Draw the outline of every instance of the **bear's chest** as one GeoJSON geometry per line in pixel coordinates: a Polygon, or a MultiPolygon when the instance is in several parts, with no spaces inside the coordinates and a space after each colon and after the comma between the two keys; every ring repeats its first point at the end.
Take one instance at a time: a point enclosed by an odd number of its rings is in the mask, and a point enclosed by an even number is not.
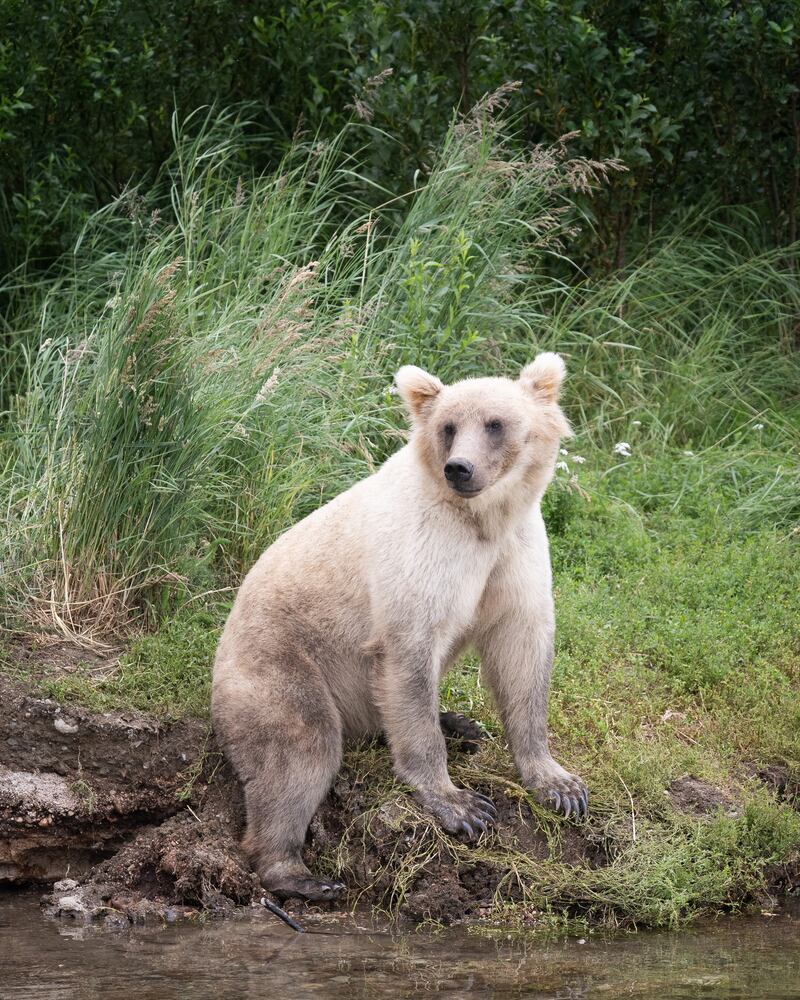
{"type": "Polygon", "coordinates": [[[458,642],[461,635],[469,631],[474,621],[496,563],[497,552],[485,546],[464,546],[451,554],[438,568],[438,572],[431,572],[426,589],[431,623],[445,645],[451,645],[458,642]]]}

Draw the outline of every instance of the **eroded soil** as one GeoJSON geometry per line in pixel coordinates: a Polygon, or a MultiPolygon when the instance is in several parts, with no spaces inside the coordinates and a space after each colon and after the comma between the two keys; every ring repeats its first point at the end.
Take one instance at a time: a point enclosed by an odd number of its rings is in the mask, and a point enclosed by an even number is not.
{"type": "MultiPolygon", "coordinates": [[[[201,914],[230,915],[259,901],[265,894],[238,848],[243,816],[241,789],[214,742],[208,723],[194,718],[170,722],[136,711],[97,713],[34,695],[21,682],[0,677],[0,883],[56,882],[45,906],[51,915],[114,926],[185,918],[201,914]]],[[[422,816],[401,787],[387,785],[376,794],[376,777],[355,757],[347,760],[311,825],[306,843],[309,865],[324,874],[342,873],[350,889],[339,908],[382,907],[409,921],[471,922],[487,915],[499,890],[504,900],[519,901],[522,891],[513,874],[514,855],[546,861],[554,849],[523,801],[494,793],[500,819],[491,841],[510,865],[490,863],[476,851],[453,851],[452,841],[422,816]]],[[[674,782],[667,792],[676,809],[697,815],[735,811],[736,805],[712,786],[688,775],[674,782]]],[[[607,864],[606,844],[596,830],[586,823],[560,827],[558,860],[592,867],[607,864]]],[[[375,745],[370,751],[379,764],[388,773],[388,751],[375,745]]],[[[304,906],[291,900],[285,908],[302,915],[304,906]]],[[[778,777],[771,773],[768,783],[777,788],[778,777]]],[[[454,742],[451,754],[465,750],[454,742]]]]}
{"type": "MultiPolygon", "coordinates": [[[[65,707],[30,693],[23,684],[0,676],[0,881],[22,884],[57,880],[48,907],[50,914],[115,923],[178,918],[203,911],[225,915],[265,895],[238,849],[243,813],[240,788],[215,744],[207,723],[189,718],[172,723],[138,712],[95,713],[81,707],[65,707]]],[[[376,808],[370,777],[345,764],[310,827],[307,848],[309,863],[323,871],[338,862],[344,869],[351,890],[341,907],[383,905],[416,922],[429,919],[455,923],[488,908],[504,872],[489,864],[458,861],[435,836],[406,795],[397,789],[376,808]],[[412,857],[414,874],[397,897],[396,869],[412,857]]],[[[497,839],[531,855],[547,857],[547,843],[516,802],[500,800],[497,839]]],[[[569,831],[564,842],[564,856],[585,861],[600,852],[579,830],[569,831]]]]}

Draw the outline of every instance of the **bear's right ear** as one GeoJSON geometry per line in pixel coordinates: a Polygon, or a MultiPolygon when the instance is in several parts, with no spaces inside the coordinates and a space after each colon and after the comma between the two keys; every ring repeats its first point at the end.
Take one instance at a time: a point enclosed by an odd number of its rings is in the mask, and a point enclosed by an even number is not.
{"type": "Polygon", "coordinates": [[[558,400],[561,387],[566,371],[565,363],[559,355],[551,352],[542,352],[534,360],[522,370],[519,380],[524,389],[543,403],[555,404],[558,400]]]}
{"type": "Polygon", "coordinates": [[[440,380],[417,366],[408,365],[400,368],[395,377],[395,383],[400,395],[408,407],[413,419],[419,419],[429,404],[435,400],[439,393],[444,387],[440,380]]]}

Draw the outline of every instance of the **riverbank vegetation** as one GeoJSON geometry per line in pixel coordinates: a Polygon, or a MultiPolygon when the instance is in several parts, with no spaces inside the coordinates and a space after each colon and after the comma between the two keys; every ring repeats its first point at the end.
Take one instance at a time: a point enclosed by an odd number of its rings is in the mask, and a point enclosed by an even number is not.
{"type": "Polygon", "coordinates": [[[590,159],[622,158],[628,169],[591,197],[579,197],[596,222],[579,247],[601,267],[619,268],[629,261],[644,233],[649,236],[686,205],[755,205],[774,246],[796,241],[800,166],[798,155],[798,30],[796,0],[664,0],[657,4],[587,3],[583,0],[384,0],[307,0],[267,6],[257,0],[196,0],[190,5],[154,5],[143,0],[74,0],[28,4],[6,0],[0,7],[0,37],[25,41],[0,48],[0,272],[18,264],[37,268],[71,246],[75,230],[91,211],[115,198],[131,178],[154,177],[172,149],[171,114],[177,106],[181,117],[213,101],[249,103],[255,141],[242,154],[257,171],[274,168],[299,128],[331,137],[356,114],[375,127],[361,158],[370,177],[396,191],[407,191],[428,169],[455,107],[463,111],[510,79],[521,81],[512,103],[517,138],[526,146],[576,132],[574,147],[590,159]]]}
{"type": "MultiPolygon", "coordinates": [[[[593,809],[578,834],[593,850],[567,862],[559,852],[572,824],[537,809],[519,789],[497,720],[470,657],[444,683],[443,703],[480,719],[489,734],[478,757],[454,760],[454,776],[525,806],[553,846],[550,858],[533,858],[489,839],[467,848],[418,817],[419,851],[388,872],[387,907],[395,906],[436,849],[497,865],[510,873],[497,893],[494,915],[508,921],[565,913],[654,926],[750,903],[797,877],[800,842],[800,632],[800,399],[798,246],[774,247],[754,212],[710,207],[688,210],[642,245],[622,270],[582,269],[568,256],[578,230],[591,231],[583,195],[625,174],[625,162],[586,159],[567,140],[524,148],[508,139],[496,113],[511,88],[457,117],[411,190],[378,184],[365,167],[373,132],[367,123],[348,124],[334,138],[301,134],[278,167],[258,176],[246,167],[252,135],[245,112],[204,111],[174,122],[174,150],[154,183],[134,187],[89,216],[71,250],[47,274],[21,274],[9,293],[5,410],[0,420],[0,562],[6,668],[52,696],[100,708],[136,707],[169,715],[205,714],[214,645],[238,579],[277,534],[380,464],[404,439],[405,420],[390,384],[400,364],[417,363],[448,380],[480,373],[514,373],[540,349],[559,350],[568,366],[564,405],[574,427],[545,502],[557,587],[558,647],[551,720],[556,755],[590,783],[593,809]],[[110,658],[108,668],[21,667],[14,644],[47,646],[56,636],[110,658]],[[513,912],[504,902],[510,878],[519,889],[513,912]]],[[[414,810],[392,780],[385,748],[353,748],[346,765],[364,774],[369,813],[391,798],[414,810]]],[[[366,825],[346,835],[326,863],[346,874],[366,825]]]]}

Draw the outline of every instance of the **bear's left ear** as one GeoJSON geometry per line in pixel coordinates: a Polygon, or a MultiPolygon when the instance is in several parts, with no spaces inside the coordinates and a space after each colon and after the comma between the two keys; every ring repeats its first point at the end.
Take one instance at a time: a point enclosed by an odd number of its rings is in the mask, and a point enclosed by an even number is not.
{"type": "Polygon", "coordinates": [[[413,418],[418,419],[423,413],[425,409],[437,396],[444,387],[439,379],[420,368],[412,365],[408,365],[400,368],[396,374],[395,381],[399,394],[407,405],[413,418]]]}
{"type": "Polygon", "coordinates": [[[566,370],[565,362],[557,353],[545,352],[539,354],[533,361],[523,369],[519,377],[520,383],[524,389],[541,402],[553,404],[557,403],[566,370]]]}

